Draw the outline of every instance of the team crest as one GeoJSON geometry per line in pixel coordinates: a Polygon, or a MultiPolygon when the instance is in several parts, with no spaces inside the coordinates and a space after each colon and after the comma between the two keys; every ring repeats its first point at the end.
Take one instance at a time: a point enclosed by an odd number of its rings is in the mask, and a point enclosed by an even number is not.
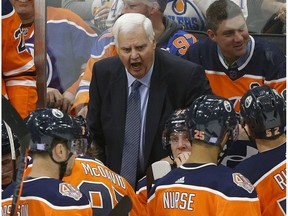
{"type": "Polygon", "coordinates": [[[243,174],[238,173],[234,173],[232,174],[233,180],[233,181],[237,186],[241,187],[245,190],[250,193],[252,193],[254,189],[254,187],[247,178],[242,175],[243,174]]]}
{"type": "Polygon", "coordinates": [[[52,109],[52,114],[57,118],[63,118],[64,115],[60,110],[56,109],[52,109]]]}
{"type": "Polygon", "coordinates": [[[228,112],[231,112],[232,110],[231,103],[230,105],[229,101],[225,100],[224,103],[225,110],[228,112]]]}
{"type": "Polygon", "coordinates": [[[205,28],[205,18],[203,14],[196,4],[193,1],[189,0],[168,0],[166,8],[164,14],[170,18],[172,20],[183,26],[185,30],[196,30],[203,31],[205,28]]]}
{"type": "Polygon", "coordinates": [[[252,100],[253,100],[251,95],[250,95],[245,99],[244,106],[245,104],[245,108],[249,108],[251,106],[252,100]]]}
{"type": "Polygon", "coordinates": [[[75,187],[70,184],[63,182],[59,184],[59,192],[64,196],[66,196],[72,198],[77,201],[82,197],[82,193],[75,187]]]}

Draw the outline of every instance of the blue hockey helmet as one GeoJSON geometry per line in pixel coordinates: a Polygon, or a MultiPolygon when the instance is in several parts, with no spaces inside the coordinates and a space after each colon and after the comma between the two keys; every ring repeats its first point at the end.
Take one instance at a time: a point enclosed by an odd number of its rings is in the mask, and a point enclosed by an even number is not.
{"type": "Polygon", "coordinates": [[[43,109],[38,109],[30,113],[25,119],[26,124],[31,134],[32,143],[30,146],[30,152],[50,152],[53,147],[52,144],[55,139],[63,140],[67,145],[68,149],[72,152],[78,153],[78,148],[74,143],[82,143],[83,135],[83,131],[81,126],[69,115],[57,109],[51,108],[41,108],[43,109]]]}
{"type": "Polygon", "coordinates": [[[164,149],[168,151],[169,154],[171,154],[171,148],[170,137],[171,133],[175,132],[188,131],[187,116],[187,109],[177,109],[170,115],[165,124],[165,127],[162,136],[162,144],[164,149]]]}
{"type": "Polygon", "coordinates": [[[236,113],[231,102],[225,98],[213,95],[204,95],[197,98],[192,104],[189,108],[188,116],[189,120],[189,131],[191,140],[199,140],[211,145],[219,146],[220,147],[228,131],[229,133],[229,138],[235,141],[238,136],[238,122],[237,118],[236,113]]]}
{"type": "Polygon", "coordinates": [[[247,91],[245,95],[241,98],[240,113],[242,121],[242,126],[248,125],[251,137],[261,139],[272,139],[277,137],[284,133],[286,129],[286,103],[283,97],[279,95],[277,91],[268,86],[259,86],[247,91]]]}

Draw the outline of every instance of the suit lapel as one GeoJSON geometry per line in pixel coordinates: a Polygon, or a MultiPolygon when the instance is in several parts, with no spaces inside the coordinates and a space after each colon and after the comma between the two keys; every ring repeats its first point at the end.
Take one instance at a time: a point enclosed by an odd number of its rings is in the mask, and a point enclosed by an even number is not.
{"type": "Polygon", "coordinates": [[[111,84],[111,109],[113,113],[112,114],[114,120],[113,124],[118,125],[115,127],[116,131],[113,131],[111,135],[117,137],[117,143],[114,144],[120,146],[121,149],[120,149],[122,153],[122,151],[124,140],[125,121],[126,111],[127,89],[127,81],[126,74],[124,66],[119,71],[119,72],[114,78],[111,84]]]}
{"type": "MultiPolygon", "coordinates": [[[[149,98],[147,109],[146,125],[145,140],[145,158],[149,159],[150,154],[155,137],[156,134],[159,129],[159,123],[162,115],[163,105],[167,89],[166,82],[164,81],[164,77],[161,76],[161,73],[159,73],[159,69],[160,65],[159,55],[156,55],[153,72],[150,83],[149,98]]],[[[147,159],[144,164],[147,164],[147,159]]]]}

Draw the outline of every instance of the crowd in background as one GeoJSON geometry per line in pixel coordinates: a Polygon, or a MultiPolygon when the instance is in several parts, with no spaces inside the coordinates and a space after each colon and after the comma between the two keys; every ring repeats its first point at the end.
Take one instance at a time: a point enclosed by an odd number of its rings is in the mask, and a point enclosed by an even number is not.
{"type": "Polygon", "coordinates": [[[35,11],[34,0],[2,0],[2,100],[7,99],[23,119],[31,134],[29,159],[22,182],[15,179],[19,161],[22,156],[19,139],[12,126],[2,120],[2,215],[8,215],[13,211],[35,214],[88,215],[108,215],[127,195],[132,203],[130,215],[187,215],[192,212],[196,215],[285,215],[286,197],[286,52],[286,0],[110,0],[66,0],[58,1],[46,0],[46,42],[46,72],[37,70],[34,47],[39,42],[35,35],[35,18],[44,18],[35,11]],[[12,197],[20,183],[23,184],[22,197],[17,201],[20,207],[15,210],[12,197]],[[40,75],[46,81],[45,96],[36,91],[40,75]],[[37,107],[37,100],[45,98],[45,107],[37,107]],[[44,185],[49,185],[48,194],[44,185]]]}

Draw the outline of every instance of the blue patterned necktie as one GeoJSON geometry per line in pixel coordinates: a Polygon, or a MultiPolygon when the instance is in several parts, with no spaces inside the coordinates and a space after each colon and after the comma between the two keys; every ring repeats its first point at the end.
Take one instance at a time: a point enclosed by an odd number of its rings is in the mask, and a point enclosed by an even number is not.
{"type": "Polygon", "coordinates": [[[136,184],[137,169],[139,150],[140,143],[141,127],[141,101],[139,89],[141,85],[140,81],[135,80],[131,87],[131,92],[128,98],[126,117],[125,131],[125,135],[123,151],[122,158],[121,175],[126,178],[129,183],[130,183],[134,189],[136,184]]]}

